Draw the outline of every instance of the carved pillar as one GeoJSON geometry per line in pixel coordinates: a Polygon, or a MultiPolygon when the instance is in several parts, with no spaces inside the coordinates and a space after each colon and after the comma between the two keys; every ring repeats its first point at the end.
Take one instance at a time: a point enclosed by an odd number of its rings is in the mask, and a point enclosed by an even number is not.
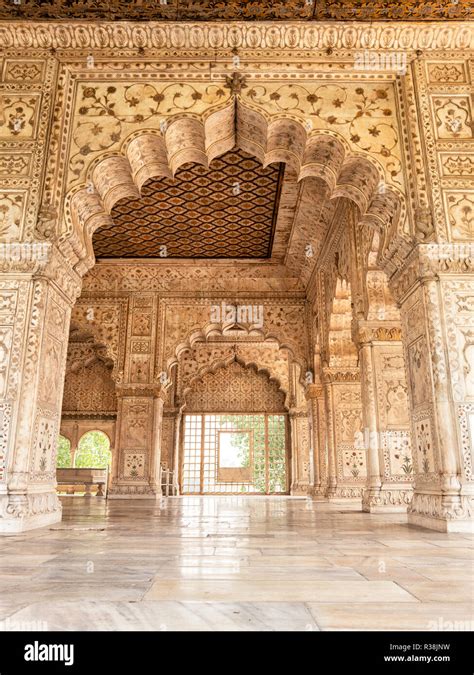
{"type": "Polygon", "coordinates": [[[18,244],[16,261],[8,260],[8,249],[0,264],[0,383],[0,532],[19,532],[53,523],[61,520],[61,506],[56,494],[56,449],[59,430],[71,308],[80,291],[81,279],[58,250],[46,244],[18,244]]]}
{"type": "Polygon", "coordinates": [[[324,388],[326,403],[326,424],[328,443],[328,475],[326,495],[329,499],[360,499],[366,478],[366,460],[365,453],[361,439],[362,434],[361,429],[362,424],[361,415],[361,392],[359,376],[359,370],[355,368],[342,371],[327,367],[323,369],[324,377],[324,388]]]}
{"type": "Polygon", "coordinates": [[[118,402],[116,446],[117,463],[109,494],[110,498],[153,498],[161,495],[161,473],[160,466],[161,454],[163,407],[165,396],[159,373],[155,382],[154,363],[154,354],[156,342],[157,306],[158,299],[155,293],[135,292],[130,298],[126,330],[126,340],[125,363],[116,388],[118,402]]]}
{"type": "Polygon", "coordinates": [[[368,469],[367,486],[363,494],[363,510],[369,512],[405,512],[411,500],[413,474],[406,380],[400,329],[397,325],[384,326],[379,323],[360,320],[357,324],[354,339],[359,348],[363,408],[364,444],[367,451],[367,465],[368,469]]]}
{"type": "Polygon", "coordinates": [[[326,451],[323,442],[324,438],[321,428],[325,422],[321,419],[322,406],[324,403],[322,386],[313,384],[308,386],[306,392],[306,396],[308,403],[308,414],[311,420],[310,430],[311,428],[312,470],[310,494],[315,497],[320,497],[324,496],[324,489],[322,485],[322,471],[323,461],[322,454],[326,451]]]}
{"type": "Polygon", "coordinates": [[[324,395],[326,426],[327,450],[327,481],[325,495],[327,498],[334,497],[336,493],[337,480],[336,467],[336,444],[334,434],[334,408],[333,393],[330,381],[325,378],[324,387],[324,395]]]}
{"type": "Polygon", "coordinates": [[[409,372],[412,433],[414,448],[415,482],[413,499],[408,511],[408,519],[410,523],[441,531],[471,531],[474,512],[473,446],[474,412],[474,353],[474,244],[418,244],[408,256],[402,268],[393,274],[391,282],[401,309],[404,348],[409,372]]]}
{"type": "Polygon", "coordinates": [[[173,471],[173,490],[171,494],[177,494],[178,482],[178,476],[177,472],[179,464],[178,462],[179,452],[176,444],[179,443],[179,431],[181,420],[181,416],[179,408],[173,408],[165,406],[163,417],[162,444],[161,453],[161,460],[162,466],[169,470],[173,471]]]}
{"type": "Polygon", "coordinates": [[[367,484],[367,490],[364,491],[363,510],[370,510],[369,505],[371,496],[378,497],[381,486],[379,437],[377,419],[377,409],[375,389],[375,378],[372,346],[370,342],[361,342],[360,347],[360,359],[362,387],[362,406],[364,429],[366,430],[367,456],[367,469],[368,473],[367,484]]]}
{"type": "Polygon", "coordinates": [[[118,406],[116,446],[117,450],[117,460],[111,487],[109,493],[109,498],[153,498],[161,495],[160,471],[163,407],[163,392],[161,387],[122,385],[117,385],[118,406]]]}
{"type": "Polygon", "coordinates": [[[181,443],[182,424],[183,416],[180,408],[175,417],[173,450],[173,462],[172,466],[173,472],[173,486],[175,495],[179,494],[180,451],[181,443]]]}
{"type": "Polygon", "coordinates": [[[78,448],[79,438],[79,427],[76,421],[73,426],[72,433],[72,437],[70,443],[71,443],[70,448],[71,463],[71,467],[75,467],[75,459],[78,448]]]}
{"type": "Polygon", "coordinates": [[[309,460],[310,444],[308,415],[306,410],[297,408],[292,408],[289,412],[291,435],[291,443],[292,473],[291,494],[296,495],[300,494],[303,495],[307,494],[310,487],[309,482],[309,460]]]}

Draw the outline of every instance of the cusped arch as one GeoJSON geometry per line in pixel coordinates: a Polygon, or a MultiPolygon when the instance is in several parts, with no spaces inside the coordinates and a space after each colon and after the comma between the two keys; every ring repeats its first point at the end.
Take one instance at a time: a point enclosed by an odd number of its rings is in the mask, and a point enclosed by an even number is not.
{"type": "MultiPolygon", "coordinates": [[[[167,360],[165,364],[165,371],[167,375],[168,387],[172,381],[171,372],[173,367],[179,364],[179,360],[182,354],[192,349],[197,342],[208,342],[212,338],[224,337],[229,334],[228,330],[229,326],[225,324],[220,324],[209,322],[202,327],[196,328],[188,333],[185,338],[178,341],[174,346],[172,350],[172,355],[167,360]]],[[[272,330],[266,331],[242,325],[239,328],[239,343],[243,346],[247,343],[241,338],[245,337],[253,339],[257,337],[264,342],[277,342],[279,349],[287,349],[290,358],[300,365],[302,373],[307,371],[307,362],[305,356],[293,341],[286,340],[279,335],[278,331],[272,330]]]]}
{"type": "Polygon", "coordinates": [[[66,196],[65,215],[75,226],[81,233],[78,237],[78,245],[82,242],[88,256],[92,254],[91,238],[95,230],[104,225],[111,226],[111,209],[121,199],[138,199],[144,183],[151,178],[172,177],[183,164],[195,163],[208,167],[211,161],[236,146],[257,158],[264,166],[277,162],[284,162],[296,173],[298,181],[313,178],[321,179],[328,186],[328,199],[345,197],[357,204],[361,217],[380,226],[393,227],[400,214],[404,196],[387,185],[383,167],[368,153],[352,152],[344,138],[331,130],[307,130],[301,121],[290,116],[268,119],[262,112],[248,108],[239,101],[237,106],[230,105],[210,112],[202,118],[184,113],[168,118],[161,131],[145,129],[130,135],[123,143],[118,152],[106,153],[94,160],[88,168],[86,184],[75,188],[66,196]],[[385,188],[380,194],[380,186],[385,188]]]}
{"type": "MultiPolygon", "coordinates": [[[[288,398],[286,392],[281,389],[278,379],[273,378],[267,369],[258,367],[254,362],[247,363],[242,359],[235,355],[228,359],[214,362],[203,369],[202,373],[192,379],[183,394],[183,410],[186,410],[190,398],[197,397],[201,388],[206,380],[218,375],[221,370],[230,368],[234,365],[264,380],[265,384],[262,390],[266,396],[259,398],[265,398],[272,401],[271,412],[283,412],[288,411],[288,398]]],[[[204,408],[213,408],[220,412],[243,412],[242,405],[243,401],[239,401],[238,392],[232,392],[230,399],[235,406],[233,411],[227,410],[227,406],[221,402],[221,394],[225,397],[224,392],[219,392],[213,399],[214,406],[203,406],[202,412],[212,412],[204,408]]],[[[226,379],[221,383],[232,387],[232,379],[226,379]]],[[[258,407],[253,407],[245,412],[256,412],[258,407]]],[[[191,410],[198,410],[199,405],[191,405],[191,410]]],[[[258,412],[263,412],[262,408],[258,412]]]]}
{"type": "Polygon", "coordinates": [[[225,358],[217,359],[199,369],[199,371],[182,384],[181,394],[184,401],[188,392],[195,387],[204,376],[209,373],[215,373],[221,368],[225,368],[235,362],[247,369],[253,369],[255,373],[265,375],[269,382],[273,383],[284,396],[285,403],[285,407],[288,408],[289,392],[283,385],[279,377],[268,368],[261,365],[252,360],[248,360],[242,355],[232,354],[225,358]]]}

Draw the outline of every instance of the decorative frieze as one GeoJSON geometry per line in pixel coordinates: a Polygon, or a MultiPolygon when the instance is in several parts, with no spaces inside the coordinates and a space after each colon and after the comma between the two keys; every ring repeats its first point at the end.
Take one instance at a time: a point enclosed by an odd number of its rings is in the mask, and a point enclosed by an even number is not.
{"type": "Polygon", "coordinates": [[[195,54],[204,49],[229,51],[236,47],[244,50],[261,51],[263,55],[291,51],[294,58],[303,56],[305,51],[333,49],[434,50],[465,50],[473,47],[472,33],[465,22],[432,23],[416,28],[408,21],[389,25],[385,22],[359,23],[348,26],[343,23],[320,23],[313,25],[303,22],[287,22],[277,25],[265,22],[252,24],[240,22],[224,23],[181,23],[177,22],[155,23],[74,22],[76,23],[49,23],[18,22],[0,22],[0,46],[4,48],[27,49],[31,48],[67,50],[103,49],[124,50],[140,47],[161,50],[180,50],[182,56],[195,54]]]}

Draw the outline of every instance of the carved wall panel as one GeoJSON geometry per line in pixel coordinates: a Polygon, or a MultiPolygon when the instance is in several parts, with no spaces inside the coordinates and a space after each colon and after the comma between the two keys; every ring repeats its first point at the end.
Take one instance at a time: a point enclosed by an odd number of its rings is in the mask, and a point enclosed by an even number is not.
{"type": "Polygon", "coordinates": [[[11,411],[12,407],[9,403],[0,403],[0,478],[0,482],[3,482],[5,477],[5,465],[10,432],[11,411]]]}
{"type": "Polygon", "coordinates": [[[103,344],[106,348],[108,357],[113,360],[117,380],[125,366],[125,352],[126,346],[128,302],[127,298],[109,296],[96,298],[81,296],[74,307],[71,319],[73,324],[93,332],[97,342],[103,344]]]}
{"type": "Polygon", "coordinates": [[[381,439],[383,458],[383,469],[384,473],[383,478],[385,482],[403,482],[412,481],[414,471],[412,453],[412,446],[410,430],[393,430],[382,432],[381,439]]]}
{"type": "Polygon", "coordinates": [[[457,407],[457,411],[461,434],[462,466],[463,476],[468,483],[472,483],[474,479],[474,403],[466,403],[457,407]]]}
{"type": "Polygon", "coordinates": [[[452,240],[457,241],[472,241],[474,237],[474,186],[471,190],[459,191],[444,191],[444,197],[447,216],[452,240]]]}
{"type": "Polygon", "coordinates": [[[150,445],[153,421],[152,408],[152,400],[147,398],[129,397],[123,399],[120,419],[119,444],[119,463],[118,478],[127,482],[141,481],[142,482],[148,478],[151,446],[150,445]]]}
{"type": "Polygon", "coordinates": [[[459,402],[474,400],[474,280],[467,278],[463,280],[446,280],[442,282],[442,289],[446,316],[445,321],[448,352],[452,382],[452,391],[454,400],[459,402]]]}
{"type": "Polygon", "coordinates": [[[76,415],[106,415],[115,414],[117,410],[117,402],[115,390],[115,384],[112,379],[110,368],[101,360],[97,356],[95,345],[90,343],[74,343],[69,344],[63,401],[62,414],[67,416],[76,415]]]}
{"type": "Polygon", "coordinates": [[[18,241],[22,239],[23,231],[24,216],[26,207],[26,201],[27,195],[26,191],[2,191],[0,194],[0,240],[3,242],[18,241]]]}
{"type": "Polygon", "coordinates": [[[209,372],[197,381],[192,389],[186,396],[186,412],[281,412],[285,410],[285,396],[276,383],[269,380],[267,375],[263,373],[257,373],[254,367],[245,368],[237,360],[226,367],[219,368],[214,372],[209,372]]]}
{"type": "Polygon", "coordinates": [[[66,365],[67,345],[65,337],[68,333],[70,314],[70,306],[65,300],[63,295],[50,284],[45,291],[41,349],[38,348],[39,366],[37,393],[37,406],[34,418],[34,430],[31,441],[30,465],[30,481],[47,483],[55,480],[56,460],[56,445],[60,424],[60,413],[66,365]]]}
{"type": "Polygon", "coordinates": [[[395,341],[390,344],[384,343],[374,343],[374,373],[376,386],[378,425],[383,464],[382,471],[384,481],[393,482],[402,482],[411,481],[413,477],[413,468],[410,427],[410,405],[406,380],[403,347],[401,342],[395,341]]]}
{"type": "Polygon", "coordinates": [[[417,474],[423,474],[427,475],[434,474],[438,467],[436,467],[434,446],[430,418],[427,418],[416,421],[414,426],[415,432],[415,465],[417,470],[417,474]]]}
{"type": "Polygon", "coordinates": [[[125,356],[126,363],[125,370],[125,378],[127,382],[143,384],[151,382],[153,375],[153,357],[157,310],[157,300],[156,296],[145,294],[133,294],[130,301],[130,311],[127,328],[127,344],[131,345],[125,356]]]}
{"type": "MultiPolygon", "coordinates": [[[[333,390],[334,411],[333,409],[336,446],[337,478],[338,489],[345,485],[353,483],[358,484],[364,484],[367,476],[366,453],[363,429],[361,391],[359,382],[336,382],[331,385],[333,390]]],[[[341,492],[339,496],[344,496],[341,492]]],[[[357,496],[355,492],[352,496],[357,496]]]]}
{"type": "Polygon", "coordinates": [[[300,413],[290,413],[291,427],[291,443],[292,465],[292,494],[306,493],[309,487],[310,471],[310,454],[312,445],[310,435],[310,426],[308,416],[305,411],[300,413]]]}

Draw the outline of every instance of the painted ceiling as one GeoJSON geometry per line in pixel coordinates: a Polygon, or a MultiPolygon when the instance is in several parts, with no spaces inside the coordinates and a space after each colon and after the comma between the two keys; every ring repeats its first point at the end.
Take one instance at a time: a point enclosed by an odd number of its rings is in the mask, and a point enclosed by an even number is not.
{"type": "Polygon", "coordinates": [[[163,178],[150,180],[143,186],[141,199],[135,200],[122,200],[115,205],[111,213],[113,224],[98,230],[94,236],[94,251],[97,258],[204,258],[258,259],[271,257],[280,196],[285,165],[275,163],[264,168],[259,161],[237,149],[215,159],[209,168],[196,164],[186,164],[177,172],[175,179],[163,178]]]}
{"type": "Polygon", "coordinates": [[[321,21],[342,20],[402,20],[406,21],[464,19],[472,17],[474,4],[472,0],[402,0],[307,0],[277,0],[270,2],[266,0],[3,0],[0,4],[0,19],[48,20],[65,19],[160,21],[214,21],[317,20],[321,21]]]}

